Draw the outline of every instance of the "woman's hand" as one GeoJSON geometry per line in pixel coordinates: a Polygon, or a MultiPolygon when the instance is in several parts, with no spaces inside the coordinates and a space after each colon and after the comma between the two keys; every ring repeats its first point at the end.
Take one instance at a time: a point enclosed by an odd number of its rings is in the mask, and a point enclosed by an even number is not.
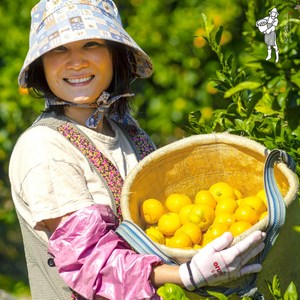
{"type": "Polygon", "coordinates": [[[179,275],[185,287],[190,291],[202,286],[212,286],[231,281],[236,279],[244,275],[252,273],[258,273],[261,269],[261,264],[253,263],[255,264],[246,265],[249,261],[263,250],[264,246],[265,233],[260,231],[255,231],[243,240],[232,246],[227,248],[233,240],[233,237],[231,233],[227,232],[204,247],[188,262],[179,266],[179,275]]]}

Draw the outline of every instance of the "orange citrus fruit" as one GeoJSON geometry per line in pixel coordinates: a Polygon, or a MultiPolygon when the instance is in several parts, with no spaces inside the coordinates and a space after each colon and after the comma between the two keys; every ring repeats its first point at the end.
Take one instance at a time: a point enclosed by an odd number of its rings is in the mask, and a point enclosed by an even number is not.
{"type": "Polygon", "coordinates": [[[212,225],[211,225],[204,235],[203,242],[203,246],[210,242],[216,238],[220,236],[227,231],[229,231],[228,226],[224,224],[217,223],[212,225]]]}
{"type": "Polygon", "coordinates": [[[249,222],[243,221],[238,221],[234,223],[229,227],[229,230],[233,235],[235,237],[239,235],[243,232],[252,227],[252,226],[249,222]]]}
{"type": "Polygon", "coordinates": [[[265,190],[263,189],[261,190],[255,195],[260,198],[264,201],[264,203],[266,206],[267,208],[268,204],[265,190]]]}
{"type": "Polygon", "coordinates": [[[235,219],[234,214],[233,214],[223,213],[225,214],[220,214],[215,217],[213,224],[224,224],[228,226],[228,227],[233,224],[236,220],[235,219]]]}
{"type": "Polygon", "coordinates": [[[150,227],[145,230],[147,231],[145,231],[148,236],[155,242],[160,243],[158,244],[163,244],[165,243],[165,239],[164,236],[157,227],[150,227]]]}
{"type": "Polygon", "coordinates": [[[218,182],[210,186],[209,190],[216,200],[217,201],[221,200],[219,199],[230,198],[235,198],[234,190],[228,183],[222,182],[218,182]]]}
{"type": "Polygon", "coordinates": [[[191,209],[188,215],[188,220],[193,223],[199,226],[202,231],[206,231],[213,222],[215,215],[214,211],[211,207],[203,205],[194,205],[191,209]]]}
{"type": "Polygon", "coordinates": [[[179,214],[179,219],[180,217],[181,224],[186,224],[184,223],[188,222],[188,214],[193,206],[195,205],[193,204],[188,204],[190,205],[183,206],[180,210],[178,214],[179,214]]]}
{"type": "Polygon", "coordinates": [[[177,230],[174,235],[176,236],[178,234],[182,232],[188,234],[194,244],[199,244],[202,238],[202,232],[199,226],[193,223],[189,222],[187,222],[178,229],[177,230]]]}
{"type": "Polygon", "coordinates": [[[232,214],[234,213],[238,206],[237,201],[231,198],[227,198],[225,199],[220,199],[217,204],[215,209],[215,213],[216,217],[218,215],[227,213],[228,214],[232,214]]]}
{"type": "Polygon", "coordinates": [[[251,206],[247,205],[242,205],[238,207],[234,215],[237,221],[244,221],[248,222],[253,225],[254,224],[258,221],[259,217],[259,216],[257,213],[251,206]]]}
{"type": "Polygon", "coordinates": [[[214,224],[210,226],[206,233],[206,235],[211,237],[215,238],[220,236],[227,231],[228,231],[228,226],[224,224],[214,224]]]}
{"type": "Polygon", "coordinates": [[[177,213],[170,212],[165,214],[164,214],[159,218],[157,226],[158,226],[158,228],[164,235],[169,236],[174,235],[174,234],[179,227],[181,227],[181,224],[179,216],[177,213]]]}
{"type": "Polygon", "coordinates": [[[184,233],[185,232],[181,232],[176,235],[175,235],[168,240],[168,247],[177,248],[184,248],[191,247],[192,245],[192,241],[188,234],[184,233]]]}
{"type": "Polygon", "coordinates": [[[240,199],[239,205],[248,205],[252,207],[259,215],[263,213],[263,212],[267,210],[267,208],[264,202],[260,197],[255,196],[252,196],[248,197],[240,199]]]}
{"type": "Polygon", "coordinates": [[[141,210],[142,215],[146,223],[150,224],[154,224],[158,222],[159,219],[165,212],[164,208],[162,204],[159,200],[151,198],[144,201],[143,201],[142,205],[141,210]]]}
{"type": "Polygon", "coordinates": [[[195,204],[206,205],[207,205],[213,208],[213,210],[216,206],[216,201],[211,193],[207,190],[201,190],[196,194],[194,202],[195,204]]]}
{"type": "Polygon", "coordinates": [[[268,217],[268,211],[266,211],[262,213],[259,217],[259,221],[260,221],[266,217],[267,215],[268,217]]]}
{"type": "Polygon", "coordinates": [[[198,250],[202,248],[203,247],[199,244],[194,244],[193,247],[193,249],[198,250]]]}
{"type": "Polygon", "coordinates": [[[238,189],[234,189],[235,200],[236,199],[240,199],[244,196],[243,195],[238,189]]]}
{"type": "Polygon", "coordinates": [[[190,198],[184,194],[174,193],[168,196],[165,202],[165,206],[167,207],[169,211],[176,213],[178,213],[182,207],[183,207],[189,204],[192,204],[192,202],[190,198]]]}

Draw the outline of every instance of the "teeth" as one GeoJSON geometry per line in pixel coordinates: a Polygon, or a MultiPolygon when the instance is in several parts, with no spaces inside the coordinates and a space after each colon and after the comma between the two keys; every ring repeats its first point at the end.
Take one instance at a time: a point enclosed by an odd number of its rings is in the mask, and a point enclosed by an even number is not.
{"type": "Polygon", "coordinates": [[[89,81],[92,79],[92,76],[87,77],[76,79],[66,79],[66,81],[73,84],[82,83],[89,81]]]}

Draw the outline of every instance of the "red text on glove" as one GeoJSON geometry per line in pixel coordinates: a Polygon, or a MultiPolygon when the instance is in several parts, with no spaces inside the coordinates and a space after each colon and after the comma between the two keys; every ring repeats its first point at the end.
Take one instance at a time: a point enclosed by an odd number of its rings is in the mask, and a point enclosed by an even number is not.
{"type": "Polygon", "coordinates": [[[213,264],[215,269],[219,276],[220,276],[224,275],[218,263],[219,262],[214,262],[214,264],[213,264]]]}

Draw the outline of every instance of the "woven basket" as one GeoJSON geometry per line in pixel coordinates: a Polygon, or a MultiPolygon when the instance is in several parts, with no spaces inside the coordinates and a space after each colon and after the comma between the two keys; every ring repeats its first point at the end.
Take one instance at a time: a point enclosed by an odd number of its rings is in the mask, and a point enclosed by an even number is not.
{"type": "Polygon", "coordinates": [[[256,23],[256,27],[257,26],[260,32],[265,33],[265,32],[268,28],[267,23],[267,21],[263,19],[260,20],[259,19],[256,23]]]}
{"type": "MultiPolygon", "coordinates": [[[[202,189],[207,189],[213,184],[220,181],[224,181],[241,191],[243,195],[253,195],[263,188],[263,171],[266,158],[265,154],[266,148],[258,143],[247,138],[225,133],[214,133],[194,136],[177,141],[161,148],[152,153],[139,163],[127,177],[124,184],[121,197],[121,206],[124,219],[133,222],[144,230],[145,224],[139,210],[141,203],[148,198],[155,198],[163,202],[170,193],[184,193],[193,199],[198,191],[202,189]]],[[[277,184],[283,196],[287,206],[294,200],[298,189],[298,181],[296,176],[284,163],[278,163],[274,169],[275,176],[277,184]]],[[[182,262],[186,261],[196,254],[196,250],[189,250],[177,249],[157,244],[165,254],[176,258],[182,262]]],[[[267,217],[239,236],[235,238],[234,243],[242,239],[250,233],[257,229],[266,229],[267,217]]]]}

